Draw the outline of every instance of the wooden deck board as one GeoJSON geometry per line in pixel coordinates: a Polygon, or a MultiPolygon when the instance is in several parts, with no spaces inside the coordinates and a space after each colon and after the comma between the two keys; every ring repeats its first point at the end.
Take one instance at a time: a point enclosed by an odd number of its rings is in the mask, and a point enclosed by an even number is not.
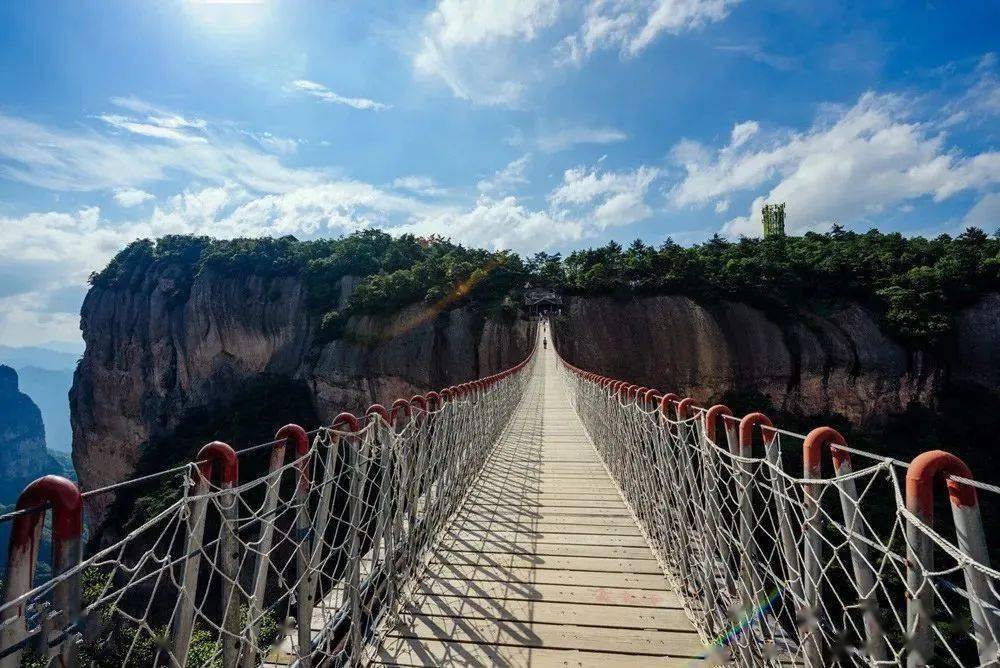
{"type": "Polygon", "coordinates": [[[488,554],[500,553],[534,557],[597,557],[621,559],[638,559],[653,560],[646,546],[596,545],[580,544],[579,540],[572,543],[537,543],[533,541],[521,543],[511,541],[495,540],[480,534],[480,537],[456,537],[446,539],[442,548],[451,551],[475,551],[488,554]]]}
{"type": "Polygon", "coordinates": [[[654,559],[626,559],[606,557],[546,556],[548,555],[457,551],[437,551],[433,557],[432,563],[447,564],[490,565],[502,568],[528,568],[567,571],[586,571],[661,574],[658,564],[654,559]]]}
{"type": "Polygon", "coordinates": [[[607,535],[565,533],[567,532],[551,532],[547,533],[539,531],[522,532],[482,531],[468,529],[446,533],[443,539],[445,543],[456,540],[473,541],[491,541],[500,542],[513,546],[529,546],[559,545],[582,546],[629,546],[642,548],[649,554],[645,539],[640,535],[611,534],[607,535]]]}
{"type": "Polygon", "coordinates": [[[374,665],[425,666],[459,665],[640,667],[644,666],[703,665],[704,646],[685,615],[678,596],[670,591],[653,555],[589,441],[571,405],[551,350],[541,354],[511,428],[482,472],[482,476],[444,534],[424,576],[374,656],[374,665]]]}
{"type": "Polygon", "coordinates": [[[567,624],[601,627],[606,626],[647,630],[689,631],[689,622],[683,611],[675,609],[647,608],[623,606],[611,607],[599,603],[593,604],[545,602],[520,599],[492,599],[428,594],[415,597],[404,610],[404,614],[416,614],[523,622],[529,620],[536,623],[567,624]]]}
{"type": "Polygon", "coordinates": [[[537,584],[576,585],[590,586],[630,588],[657,591],[666,591],[662,576],[647,574],[629,574],[617,572],[582,571],[500,567],[485,565],[474,565],[438,564],[432,569],[433,577],[506,582],[529,588],[537,584]]]}
{"type": "Polygon", "coordinates": [[[680,668],[692,665],[688,658],[575,651],[540,648],[521,645],[495,645],[413,638],[403,638],[393,637],[380,650],[372,665],[417,666],[530,666],[534,668],[680,668]]]}
{"type": "Polygon", "coordinates": [[[447,617],[421,613],[414,615],[402,615],[399,624],[389,630],[388,637],[420,638],[502,645],[518,645],[541,648],[626,653],[659,656],[667,655],[696,658],[702,655],[705,649],[694,631],[665,631],[610,627],[581,626],[566,624],[547,624],[529,620],[511,621],[447,617]]]}
{"type": "Polygon", "coordinates": [[[467,598],[484,598],[500,600],[536,601],[562,603],[576,603],[588,605],[644,607],[681,609],[681,600],[674,593],[654,590],[576,585],[572,586],[534,583],[529,587],[503,582],[439,578],[419,584],[415,594],[420,595],[461,596],[467,598]]]}

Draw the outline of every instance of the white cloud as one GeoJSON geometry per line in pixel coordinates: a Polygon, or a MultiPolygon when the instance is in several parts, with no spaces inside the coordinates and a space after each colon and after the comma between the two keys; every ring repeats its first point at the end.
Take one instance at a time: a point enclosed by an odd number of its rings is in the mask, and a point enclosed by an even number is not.
{"type": "Polygon", "coordinates": [[[680,142],[671,153],[675,161],[685,169],[686,176],[669,192],[674,206],[698,206],[736,192],[766,188],[768,192],[755,198],[748,216],[732,219],[725,228],[728,234],[756,234],[759,230],[760,208],[764,201],[786,201],[789,232],[824,227],[833,221],[852,222],[906,201],[928,196],[939,202],[961,191],[980,189],[1000,180],[1000,152],[986,152],[968,157],[945,145],[945,137],[926,123],[914,122],[908,117],[910,106],[903,97],[866,93],[851,107],[801,133],[785,133],[768,141],[750,141],[755,133],[742,130],[747,124],[736,125],[730,143],[714,152],[691,142],[680,142]]]}
{"type": "Polygon", "coordinates": [[[731,135],[731,145],[734,147],[739,147],[759,132],[759,124],[755,121],[746,121],[748,122],[739,123],[734,126],[731,135]]]}
{"type": "Polygon", "coordinates": [[[644,201],[645,191],[631,191],[614,194],[593,210],[593,220],[601,230],[613,226],[625,226],[645,219],[652,215],[652,210],[644,201]]]}
{"type": "Polygon", "coordinates": [[[522,252],[534,251],[581,239],[586,232],[583,224],[571,218],[556,218],[548,212],[528,209],[513,196],[496,199],[483,195],[469,211],[451,210],[415,221],[397,230],[422,235],[438,234],[473,245],[498,249],[511,249],[522,252]]]}
{"type": "Polygon", "coordinates": [[[134,188],[120,188],[115,190],[114,194],[114,198],[120,206],[127,208],[139,205],[146,201],[156,199],[153,195],[142,190],[134,188]]]}
{"type": "Polygon", "coordinates": [[[562,62],[580,63],[587,56],[601,49],[616,49],[625,57],[635,56],[645,49],[663,34],[677,34],[723,20],[738,0],[590,0],[586,7],[584,20],[576,33],[566,36],[560,43],[557,50],[562,62]]]}
{"type": "Polygon", "coordinates": [[[428,196],[441,196],[447,194],[448,190],[440,186],[432,179],[425,176],[411,175],[394,179],[392,183],[392,187],[398,190],[406,190],[418,194],[428,196]]]}
{"type": "Polygon", "coordinates": [[[586,56],[599,49],[614,48],[626,56],[636,55],[663,34],[675,34],[723,19],[737,0],[537,0],[440,0],[424,19],[423,32],[413,58],[414,69],[420,74],[441,79],[457,97],[482,105],[516,106],[530,82],[543,78],[551,68],[553,50],[556,55],[556,63],[581,63],[586,56]]]}
{"type": "MultiPolygon", "coordinates": [[[[234,181],[256,190],[278,192],[322,181],[322,174],[314,170],[287,168],[275,156],[246,141],[244,133],[209,128],[198,121],[184,121],[184,127],[198,127],[200,141],[176,139],[169,134],[183,131],[174,128],[146,123],[121,122],[116,127],[127,129],[129,125],[146,125],[166,132],[160,136],[145,130],[116,134],[84,129],[65,130],[46,126],[0,113],[0,176],[39,187],[67,191],[80,191],[134,188],[166,180],[180,174],[217,183],[234,181]]],[[[166,119],[167,115],[162,114],[156,118],[166,119]]]]}
{"type": "Polygon", "coordinates": [[[256,133],[246,133],[263,147],[274,152],[285,154],[293,153],[298,149],[299,145],[306,142],[302,140],[274,135],[270,132],[256,133]]]}
{"type": "Polygon", "coordinates": [[[100,208],[84,207],[71,212],[38,212],[15,218],[0,216],[0,264],[6,269],[13,269],[23,281],[0,296],[0,340],[7,344],[24,345],[43,340],[71,340],[79,338],[79,304],[71,311],[52,307],[53,298],[74,287],[82,288],[89,273],[103,265],[118,249],[136,237],[107,227],[102,223],[100,208]]]}
{"type": "Polygon", "coordinates": [[[596,169],[574,168],[565,171],[562,183],[549,194],[548,201],[558,217],[573,217],[583,220],[596,229],[602,230],[614,226],[624,226],[646,219],[652,215],[653,211],[646,201],[649,188],[660,173],[656,168],[641,166],[635,170],[619,172],[609,171],[601,172],[596,169]]]}
{"type": "Polygon", "coordinates": [[[178,114],[155,106],[136,97],[114,97],[110,100],[113,105],[144,116],[136,117],[106,113],[96,117],[114,128],[142,136],[180,142],[207,143],[207,139],[200,133],[207,128],[207,123],[200,119],[188,119],[178,114]]]}
{"type": "Polygon", "coordinates": [[[289,84],[290,88],[310,95],[326,103],[344,105],[360,110],[383,111],[391,108],[392,106],[366,98],[353,98],[340,95],[332,91],[324,85],[308,80],[295,80],[289,84]]]}
{"type": "Polygon", "coordinates": [[[525,170],[530,158],[530,153],[514,160],[497,172],[490,178],[481,180],[477,183],[477,187],[480,192],[487,194],[500,195],[505,194],[517,186],[529,183],[525,175],[525,170]]]}
{"type": "Polygon", "coordinates": [[[602,197],[624,193],[645,193],[651,183],[659,174],[659,170],[652,167],[642,166],[631,172],[600,171],[581,167],[565,170],[563,181],[549,196],[549,201],[555,205],[571,205],[586,204],[602,197]]]}
{"type": "Polygon", "coordinates": [[[446,48],[471,45],[490,44],[507,38],[534,39],[541,30],[552,25],[558,16],[559,0],[441,0],[436,7],[425,19],[425,26],[436,42],[446,48]]]}
{"type": "Polygon", "coordinates": [[[147,122],[164,127],[202,129],[207,128],[207,122],[200,119],[188,119],[176,113],[157,106],[134,96],[126,97],[111,97],[110,102],[116,106],[134,113],[146,115],[147,122]]]}
{"type": "Polygon", "coordinates": [[[553,25],[559,16],[560,4],[558,0],[441,0],[424,19],[424,32],[413,62],[417,73],[442,79],[456,96],[483,105],[510,105],[516,103],[524,89],[524,79],[534,71],[530,59],[518,56],[517,47],[520,42],[531,42],[545,29],[553,25]]]}
{"type": "Polygon", "coordinates": [[[998,59],[996,53],[987,53],[979,61],[971,74],[960,78],[967,84],[967,88],[961,96],[947,104],[944,109],[946,117],[942,125],[948,127],[975,120],[1000,116],[1000,76],[997,71],[998,59]]]}
{"type": "Polygon", "coordinates": [[[607,144],[626,140],[628,136],[622,131],[611,128],[569,128],[540,136],[537,141],[538,147],[544,152],[557,152],[571,147],[578,144],[607,144]]]}
{"type": "Polygon", "coordinates": [[[729,210],[730,206],[730,201],[727,199],[724,199],[717,201],[714,208],[715,208],[716,213],[724,213],[729,210]]]}
{"type": "Polygon", "coordinates": [[[250,200],[216,222],[213,232],[221,236],[246,236],[298,234],[308,236],[321,233],[338,234],[372,226],[390,228],[409,218],[429,215],[442,209],[410,197],[395,195],[361,181],[334,181],[285,193],[266,196],[250,200]]]}
{"type": "Polygon", "coordinates": [[[993,232],[1000,229],[1000,192],[991,192],[981,197],[971,209],[967,212],[963,222],[965,226],[971,226],[978,227],[988,232],[993,232]]]}
{"type": "Polygon", "coordinates": [[[115,114],[102,114],[97,117],[113,127],[136,134],[154,138],[184,142],[207,143],[206,139],[201,136],[189,134],[173,127],[140,121],[129,117],[115,114]]]}

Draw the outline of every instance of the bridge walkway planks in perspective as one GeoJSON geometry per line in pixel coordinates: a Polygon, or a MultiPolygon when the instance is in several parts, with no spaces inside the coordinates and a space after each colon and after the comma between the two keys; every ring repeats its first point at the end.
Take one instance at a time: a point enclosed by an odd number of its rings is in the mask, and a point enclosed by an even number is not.
{"type": "Polygon", "coordinates": [[[558,361],[551,349],[542,352],[523,400],[508,431],[434,553],[428,570],[375,654],[373,665],[437,666],[464,665],[641,667],[645,666],[698,666],[706,649],[683,612],[679,598],[669,590],[658,565],[584,431],[558,373],[558,361]]]}

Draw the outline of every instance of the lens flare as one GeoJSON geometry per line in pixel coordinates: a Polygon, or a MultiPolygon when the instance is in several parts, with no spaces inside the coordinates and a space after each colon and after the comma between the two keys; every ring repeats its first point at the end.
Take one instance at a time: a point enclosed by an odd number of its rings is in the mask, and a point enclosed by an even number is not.
{"type": "Polygon", "coordinates": [[[411,317],[406,319],[394,326],[387,329],[382,338],[387,340],[394,338],[433,318],[452,304],[469,294],[477,284],[486,278],[498,267],[503,263],[502,259],[492,259],[477,270],[473,271],[467,279],[456,284],[452,290],[443,297],[411,317]]]}
{"type": "Polygon", "coordinates": [[[777,588],[767,599],[763,599],[752,609],[747,611],[740,620],[721,633],[708,645],[709,651],[696,659],[691,665],[694,666],[715,654],[722,648],[727,646],[755,622],[768,613],[780,598],[783,590],[777,588]]]}

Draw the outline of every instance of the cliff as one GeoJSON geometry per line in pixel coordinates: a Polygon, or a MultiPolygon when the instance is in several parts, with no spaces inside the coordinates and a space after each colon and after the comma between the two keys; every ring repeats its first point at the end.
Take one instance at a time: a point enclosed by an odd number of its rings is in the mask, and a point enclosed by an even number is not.
{"type": "Polygon", "coordinates": [[[0,364],[0,504],[12,503],[27,483],[46,473],[61,472],[62,467],[50,457],[46,449],[44,428],[39,408],[30,398],[19,390],[18,376],[14,369],[0,364]]]}
{"type": "MultiPolygon", "coordinates": [[[[205,413],[229,411],[236,398],[254,388],[266,411],[270,393],[294,394],[309,404],[262,421],[274,430],[287,417],[328,422],[342,410],[362,412],[368,405],[461,382],[510,366],[527,354],[532,336],[531,325],[523,320],[494,321],[463,307],[432,314],[414,306],[390,318],[352,317],[345,324],[342,338],[327,342],[317,339],[318,317],[307,308],[305,287],[299,277],[232,276],[203,271],[191,282],[176,265],[136,274],[126,287],[93,287],[83,302],[81,324],[86,350],[76,372],[70,396],[73,436],[73,460],[83,489],[92,489],[125,479],[134,473],[147,446],[189,448],[190,442],[171,444],[172,436],[183,433],[184,439],[225,437],[202,432],[192,426],[196,420],[206,424],[205,413]]],[[[348,276],[342,280],[338,308],[343,308],[357,281],[348,276]]],[[[112,499],[99,496],[88,510],[102,515],[112,499]]],[[[251,437],[265,442],[274,434],[253,432],[251,437]]]]}
{"type": "Polygon", "coordinates": [[[858,426],[875,425],[915,404],[935,408],[944,388],[959,386],[997,394],[1000,381],[1000,295],[990,294],[980,304],[959,313],[954,350],[932,354],[907,348],[887,337],[880,329],[873,314],[857,304],[847,304],[823,313],[802,310],[777,320],[745,304],[724,301],[706,306],[680,296],[661,296],[622,301],[609,298],[570,298],[560,317],[553,320],[553,334],[560,351],[577,366],[711,402],[732,391],[758,393],[768,398],[779,410],[805,415],[839,413],[858,426]]]}

